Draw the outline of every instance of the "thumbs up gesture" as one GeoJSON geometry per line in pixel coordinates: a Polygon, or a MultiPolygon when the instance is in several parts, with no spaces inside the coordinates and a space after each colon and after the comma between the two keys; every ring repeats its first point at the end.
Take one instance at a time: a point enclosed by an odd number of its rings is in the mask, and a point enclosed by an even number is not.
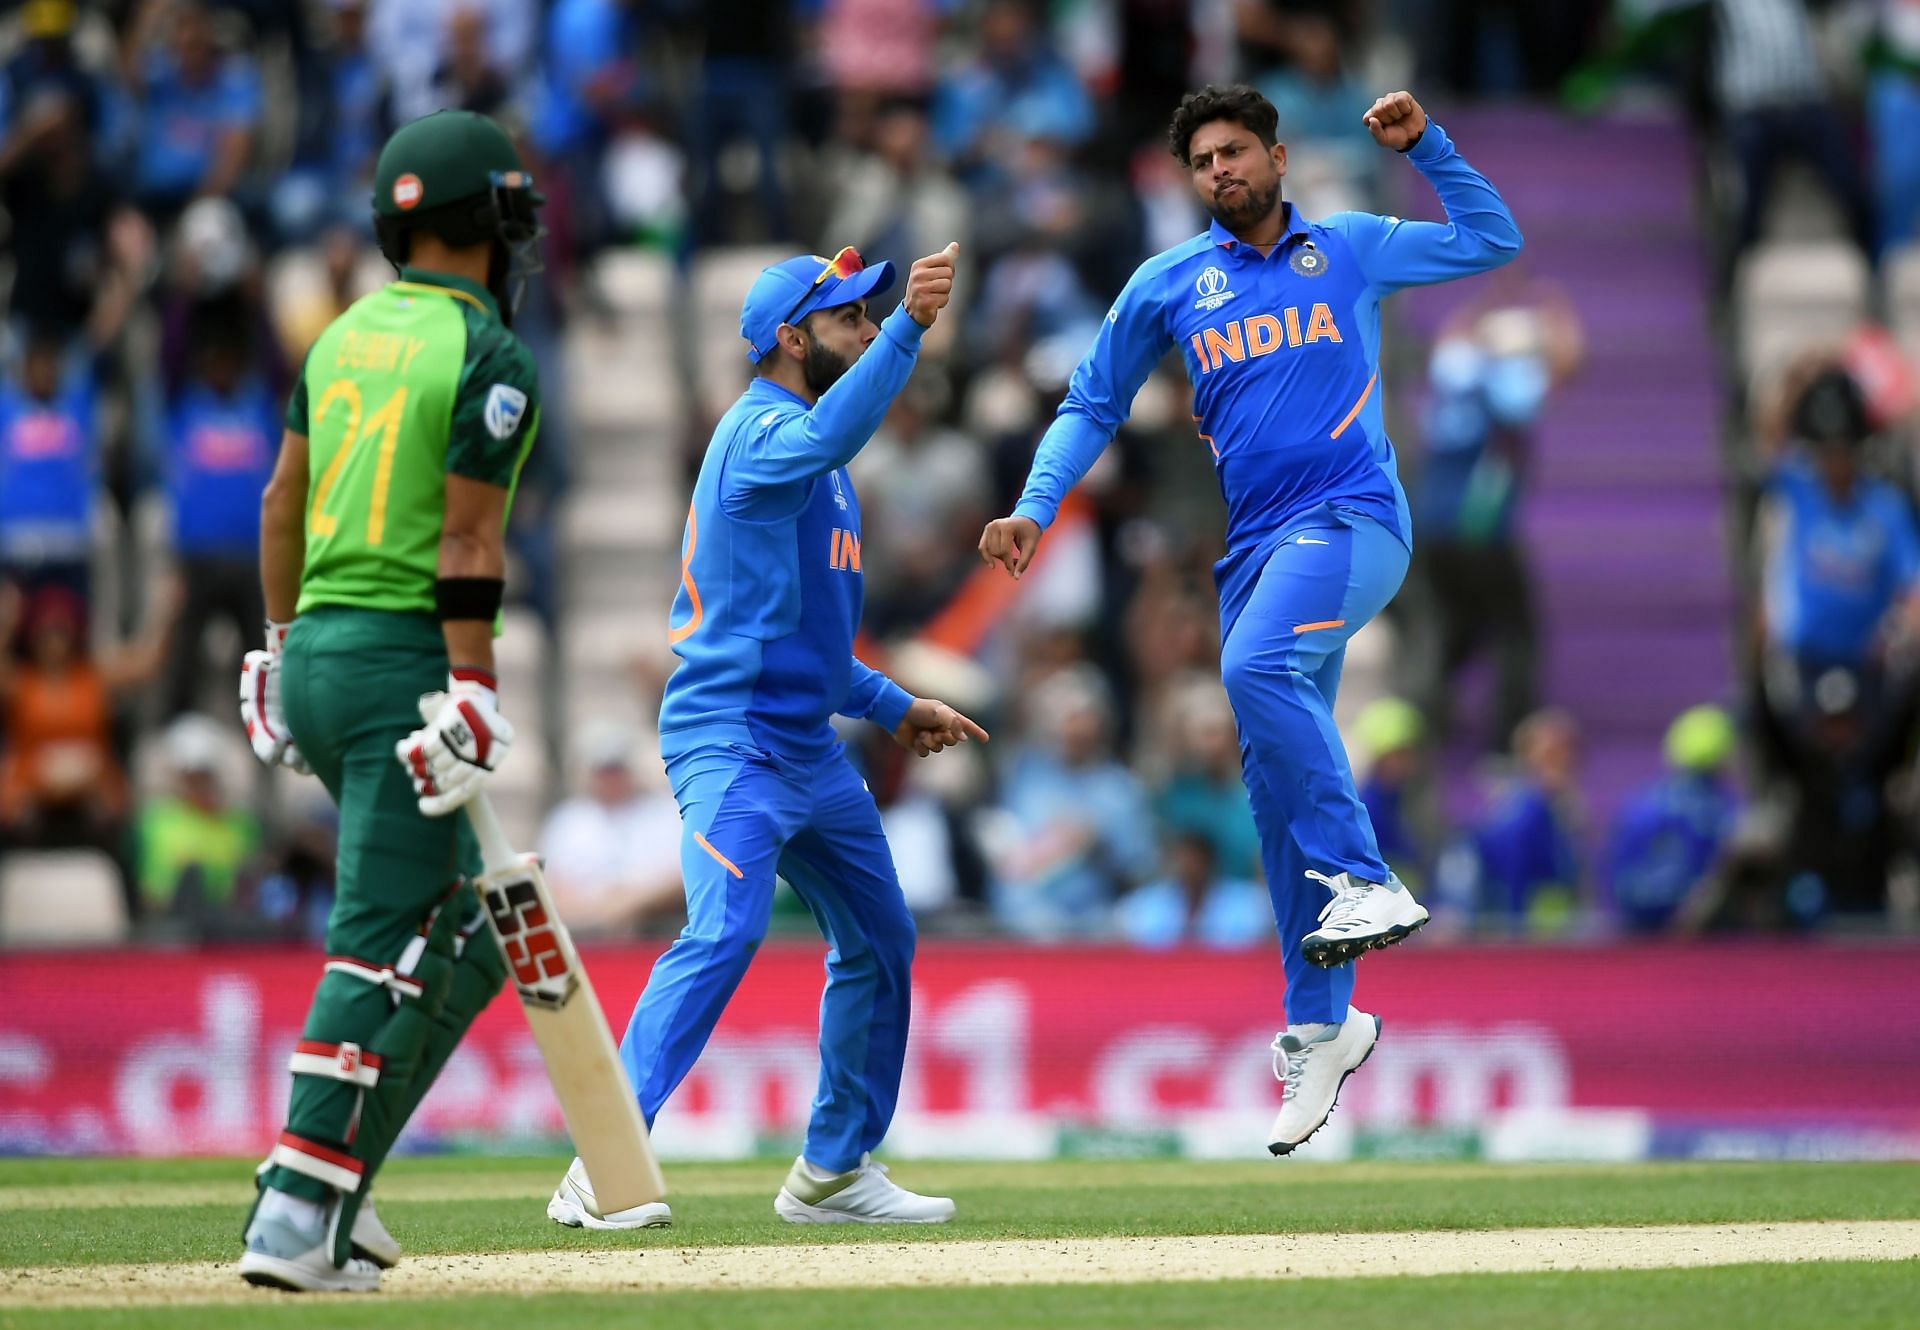
{"type": "Polygon", "coordinates": [[[953,288],[955,262],[959,249],[959,242],[952,242],[940,252],[915,261],[910,269],[903,303],[909,315],[924,327],[932,327],[939,311],[947,305],[953,288]]]}

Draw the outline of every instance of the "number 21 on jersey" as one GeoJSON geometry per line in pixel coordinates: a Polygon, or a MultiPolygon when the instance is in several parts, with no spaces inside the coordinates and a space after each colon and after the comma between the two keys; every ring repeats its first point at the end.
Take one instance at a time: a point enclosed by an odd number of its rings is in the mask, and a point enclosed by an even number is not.
{"type": "Polygon", "coordinates": [[[312,413],[315,426],[324,425],[337,403],[345,409],[345,427],[314,492],[309,515],[309,527],[314,536],[329,537],[339,529],[340,515],[327,510],[343,472],[364,441],[378,438],[378,449],[366,521],[366,543],[377,548],[383,541],[393,464],[409,390],[403,384],[366,416],[360,387],[351,379],[341,378],[330,382],[312,413]]]}

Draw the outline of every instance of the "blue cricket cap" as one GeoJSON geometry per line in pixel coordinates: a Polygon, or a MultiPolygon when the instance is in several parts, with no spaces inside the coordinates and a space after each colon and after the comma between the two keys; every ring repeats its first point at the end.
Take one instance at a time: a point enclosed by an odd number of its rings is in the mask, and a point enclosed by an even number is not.
{"type": "Polygon", "coordinates": [[[849,304],[891,286],[895,273],[891,262],[883,261],[841,277],[837,272],[815,286],[816,277],[833,261],[823,256],[802,255],[764,268],[747,294],[741,311],[741,334],[749,345],[748,360],[757,364],[776,344],[775,332],[781,323],[796,324],[813,311],[849,304]]]}

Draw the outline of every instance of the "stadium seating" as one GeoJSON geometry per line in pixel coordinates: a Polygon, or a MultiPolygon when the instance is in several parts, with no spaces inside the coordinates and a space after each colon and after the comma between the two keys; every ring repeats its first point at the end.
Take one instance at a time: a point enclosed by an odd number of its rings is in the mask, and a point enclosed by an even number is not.
{"type": "Polygon", "coordinates": [[[39,945],[92,945],[118,943],[126,938],[128,922],[116,870],[110,858],[100,851],[80,849],[35,852],[13,851],[0,858],[0,942],[10,946],[39,945]]]}

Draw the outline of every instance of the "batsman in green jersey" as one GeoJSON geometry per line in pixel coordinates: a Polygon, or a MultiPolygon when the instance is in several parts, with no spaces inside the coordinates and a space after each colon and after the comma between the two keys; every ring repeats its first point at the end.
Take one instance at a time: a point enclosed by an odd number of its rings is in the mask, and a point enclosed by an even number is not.
{"type": "Polygon", "coordinates": [[[492,643],[503,590],[505,521],[518,474],[535,437],[540,409],[534,361],[508,325],[539,236],[536,193],[508,136],[485,116],[444,110],[399,128],[379,156],[373,201],[378,242],[400,278],[352,305],[314,343],[291,397],[278,465],[263,498],[262,573],[268,616],[266,649],[249,653],[240,689],[243,714],[256,755],[319,776],[340,809],[337,883],[321,976],[290,1066],[293,1080],[287,1122],[262,1169],[239,1270],[249,1282],[300,1291],[370,1291],[400,1253],[367,1200],[374,1173],[467,1028],[503,984],[504,963],[465,878],[479,871],[477,848],[459,808],[508,752],[514,732],[498,712],[492,643]],[[420,695],[446,693],[435,720],[421,727],[420,695]]]}

